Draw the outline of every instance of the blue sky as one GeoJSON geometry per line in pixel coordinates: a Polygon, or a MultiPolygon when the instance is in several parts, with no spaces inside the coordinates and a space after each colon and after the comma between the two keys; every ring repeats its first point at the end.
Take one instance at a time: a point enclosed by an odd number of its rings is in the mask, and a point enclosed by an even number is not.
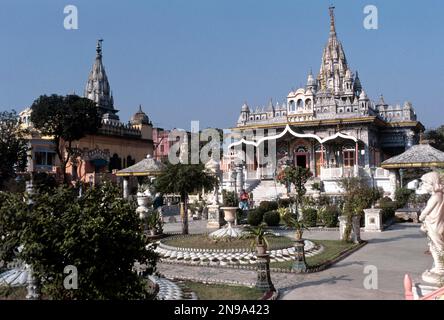
{"type": "Polygon", "coordinates": [[[169,128],[178,127],[190,130],[190,120],[201,120],[201,127],[229,127],[235,124],[242,104],[246,100],[251,107],[266,105],[270,98],[282,102],[291,88],[305,84],[307,74],[310,68],[317,74],[320,65],[322,50],[328,37],[329,27],[328,7],[332,2],[336,7],[337,31],[352,70],[358,70],[365,90],[374,101],[382,92],[386,101],[393,104],[410,100],[416,109],[419,119],[428,127],[434,127],[444,123],[444,24],[442,20],[444,2],[440,0],[408,1],[396,0],[339,0],[333,1],[267,0],[138,0],[116,1],[94,0],[0,0],[0,110],[13,109],[20,110],[28,106],[42,93],[68,94],[74,92],[82,94],[95,54],[96,39],[103,38],[104,62],[121,120],[127,121],[141,103],[155,125],[169,128]],[[75,4],[79,11],[79,29],[67,31],[63,28],[64,6],[75,4]],[[379,30],[365,30],[363,7],[368,4],[376,5],[379,10],[379,30]]]}

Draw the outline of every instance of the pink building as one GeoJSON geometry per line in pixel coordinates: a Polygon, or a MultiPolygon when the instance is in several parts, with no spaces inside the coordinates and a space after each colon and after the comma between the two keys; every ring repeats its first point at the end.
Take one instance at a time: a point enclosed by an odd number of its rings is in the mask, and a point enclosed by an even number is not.
{"type": "Polygon", "coordinates": [[[169,150],[172,143],[168,141],[168,136],[170,132],[169,130],[166,130],[162,128],[153,128],[153,140],[154,148],[153,157],[157,160],[162,162],[167,161],[168,157],[169,150]]]}

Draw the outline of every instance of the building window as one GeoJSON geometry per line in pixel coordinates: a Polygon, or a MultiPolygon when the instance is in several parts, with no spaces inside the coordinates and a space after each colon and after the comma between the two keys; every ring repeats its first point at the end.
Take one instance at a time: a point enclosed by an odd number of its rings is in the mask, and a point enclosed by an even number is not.
{"type": "Polygon", "coordinates": [[[55,153],[51,152],[41,151],[39,152],[35,152],[35,161],[36,165],[47,166],[54,166],[55,164],[55,153]]]}
{"type": "Polygon", "coordinates": [[[304,104],[302,100],[298,100],[297,103],[297,109],[303,109],[304,105],[304,104]]]}
{"type": "Polygon", "coordinates": [[[355,150],[344,150],[343,153],[343,157],[344,167],[353,167],[355,164],[355,150]]]}

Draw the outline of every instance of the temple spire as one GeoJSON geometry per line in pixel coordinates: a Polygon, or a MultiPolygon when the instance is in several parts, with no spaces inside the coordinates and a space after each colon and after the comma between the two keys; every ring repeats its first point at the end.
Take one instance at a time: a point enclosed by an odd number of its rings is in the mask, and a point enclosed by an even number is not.
{"type": "Polygon", "coordinates": [[[103,63],[102,58],[102,45],[103,39],[99,39],[97,42],[96,51],[96,56],[95,61],[90,72],[85,89],[84,96],[95,102],[100,111],[102,116],[114,120],[118,120],[117,111],[114,107],[114,101],[108,80],[103,63]]]}
{"type": "Polygon", "coordinates": [[[329,8],[330,14],[330,33],[332,34],[336,34],[335,24],[335,20],[334,11],[335,7],[334,6],[330,6],[329,8]]]}

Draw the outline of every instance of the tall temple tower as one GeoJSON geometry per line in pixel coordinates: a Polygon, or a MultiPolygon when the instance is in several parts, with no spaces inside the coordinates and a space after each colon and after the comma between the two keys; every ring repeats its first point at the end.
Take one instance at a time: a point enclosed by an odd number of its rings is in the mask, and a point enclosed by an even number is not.
{"type": "Polygon", "coordinates": [[[351,82],[351,72],[348,66],[346,57],[341,42],[337,39],[334,11],[335,7],[330,7],[330,32],[328,42],[323,52],[322,61],[318,78],[318,87],[321,92],[331,93],[337,96],[343,93],[352,91],[354,87],[349,87],[351,82]]]}
{"type": "Polygon", "coordinates": [[[119,118],[117,114],[118,110],[114,109],[114,102],[113,97],[102,60],[102,39],[97,41],[96,53],[96,57],[85,88],[84,97],[88,98],[96,103],[105,122],[118,122],[119,118]]]}

